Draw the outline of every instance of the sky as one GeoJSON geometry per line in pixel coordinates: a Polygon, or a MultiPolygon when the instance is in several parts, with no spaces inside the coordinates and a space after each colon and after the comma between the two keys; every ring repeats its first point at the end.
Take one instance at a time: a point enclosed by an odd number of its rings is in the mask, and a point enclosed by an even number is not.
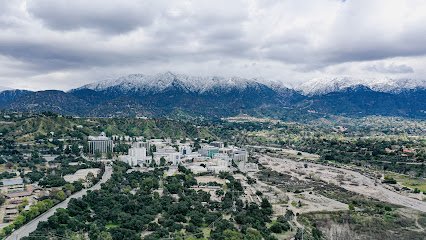
{"type": "Polygon", "coordinates": [[[262,0],[191,0],[154,0],[150,1],[136,0],[0,0],[0,86],[4,87],[35,90],[50,89],[68,90],[89,83],[135,73],[154,74],[169,71],[185,74],[201,76],[211,75],[266,79],[283,82],[286,86],[295,86],[314,78],[350,77],[367,79],[394,78],[426,79],[426,0],[262,0]]]}

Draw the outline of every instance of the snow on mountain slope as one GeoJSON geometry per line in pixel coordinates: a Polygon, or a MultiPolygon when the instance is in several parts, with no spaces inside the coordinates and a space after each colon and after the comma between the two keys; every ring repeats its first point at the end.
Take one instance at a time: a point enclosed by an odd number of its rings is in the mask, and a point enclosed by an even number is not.
{"type": "Polygon", "coordinates": [[[11,90],[14,90],[11,88],[0,86],[0,92],[11,90]]]}
{"type": "MultiPolygon", "coordinates": [[[[290,88],[279,81],[260,79],[248,79],[236,77],[227,78],[218,76],[209,76],[205,77],[197,76],[191,76],[183,74],[178,74],[170,72],[166,72],[154,75],[133,74],[117,78],[117,79],[106,80],[85,85],[73,90],[86,89],[101,91],[111,89],[125,92],[130,91],[160,92],[168,88],[177,87],[185,91],[202,93],[208,91],[216,89],[245,89],[250,86],[255,87],[263,85],[277,91],[290,88]]],[[[391,92],[396,93],[407,89],[426,88],[426,80],[380,78],[382,79],[360,79],[349,77],[337,77],[333,78],[316,78],[306,82],[292,89],[301,91],[306,95],[320,95],[343,90],[352,87],[360,85],[365,86],[373,90],[381,92],[391,92]]]]}
{"type": "Polygon", "coordinates": [[[348,77],[341,77],[339,78],[315,78],[300,85],[296,89],[301,91],[307,95],[320,95],[329,93],[334,92],[341,91],[348,88],[360,85],[368,87],[373,90],[381,92],[385,92],[396,93],[405,90],[420,88],[426,88],[426,80],[412,79],[393,79],[389,78],[373,79],[359,79],[348,77]]]}
{"type": "Polygon", "coordinates": [[[91,89],[97,91],[106,90],[112,88],[117,88],[123,91],[141,91],[139,90],[159,92],[173,86],[178,86],[192,92],[204,92],[216,88],[235,89],[233,88],[243,89],[249,86],[254,86],[258,85],[260,81],[256,79],[247,79],[235,77],[226,78],[222,77],[214,76],[205,77],[171,73],[171,72],[164,73],[153,75],[133,74],[115,79],[96,82],[91,84],[85,85],[77,89],[91,89]]]}

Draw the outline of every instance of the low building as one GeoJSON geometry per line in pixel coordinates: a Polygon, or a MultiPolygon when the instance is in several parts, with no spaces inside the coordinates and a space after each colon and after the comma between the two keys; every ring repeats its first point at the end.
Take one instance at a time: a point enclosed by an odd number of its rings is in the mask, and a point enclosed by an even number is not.
{"type": "Polygon", "coordinates": [[[232,155],[232,160],[233,158],[234,162],[238,163],[239,162],[246,162],[248,159],[248,152],[245,150],[235,150],[232,155]]]}
{"type": "Polygon", "coordinates": [[[137,141],[137,142],[132,143],[132,147],[139,148],[144,148],[148,150],[150,149],[150,143],[149,141],[145,142],[141,141],[137,141]]]}
{"type": "Polygon", "coordinates": [[[203,156],[213,158],[214,155],[218,153],[219,153],[219,148],[217,147],[212,146],[208,145],[204,145],[206,146],[202,146],[202,148],[197,151],[203,156]]]}
{"type": "Polygon", "coordinates": [[[224,142],[218,141],[214,141],[209,144],[211,145],[218,148],[224,148],[224,142]]]}
{"type": "Polygon", "coordinates": [[[1,188],[3,192],[8,193],[12,193],[25,191],[25,186],[22,178],[18,177],[20,178],[4,179],[2,181],[2,186],[1,188]]]}
{"type": "Polygon", "coordinates": [[[18,208],[14,206],[13,208],[8,208],[6,207],[5,211],[4,209],[4,219],[2,219],[6,222],[10,222],[14,220],[15,220],[19,213],[18,208]]]}
{"type": "Polygon", "coordinates": [[[181,163],[181,154],[174,149],[176,148],[170,147],[164,147],[166,148],[158,149],[156,153],[155,151],[153,154],[154,160],[158,166],[160,163],[161,158],[163,158],[167,161],[166,162],[172,165],[177,165],[181,163]]]}
{"type": "Polygon", "coordinates": [[[255,163],[243,162],[239,162],[237,165],[239,170],[242,172],[246,173],[249,172],[255,172],[259,171],[258,166],[259,165],[255,163]]]}
{"type": "Polygon", "coordinates": [[[180,153],[185,156],[186,155],[190,155],[192,152],[192,148],[188,145],[180,145],[179,148],[180,153]]]}

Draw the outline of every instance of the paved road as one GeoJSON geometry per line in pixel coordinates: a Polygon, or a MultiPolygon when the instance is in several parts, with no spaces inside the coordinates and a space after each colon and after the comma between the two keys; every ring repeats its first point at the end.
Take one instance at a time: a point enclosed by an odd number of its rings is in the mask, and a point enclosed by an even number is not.
{"type": "Polygon", "coordinates": [[[88,190],[98,190],[101,188],[101,184],[109,180],[112,174],[112,167],[107,166],[105,169],[105,172],[100,181],[89,189],[84,189],[80,191],[75,193],[68,198],[62,202],[56,205],[55,206],[36,218],[24,225],[12,233],[6,240],[17,240],[27,236],[32,232],[35,231],[39,223],[43,221],[47,221],[50,216],[54,215],[57,209],[62,208],[67,208],[69,201],[73,198],[80,198],[85,195],[86,195],[88,190]]]}

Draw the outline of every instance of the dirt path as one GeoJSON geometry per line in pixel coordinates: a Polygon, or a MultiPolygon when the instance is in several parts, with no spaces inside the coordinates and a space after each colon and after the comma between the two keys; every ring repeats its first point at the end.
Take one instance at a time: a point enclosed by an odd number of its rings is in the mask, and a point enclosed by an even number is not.
{"type": "Polygon", "coordinates": [[[307,176],[321,179],[323,181],[340,186],[350,191],[358,193],[381,201],[414,209],[424,212],[426,212],[426,202],[411,198],[385,188],[382,183],[351,170],[311,163],[309,163],[307,168],[304,167],[304,163],[282,158],[275,158],[264,155],[259,155],[259,162],[275,171],[280,172],[285,171],[298,178],[303,178],[307,176]]]}

